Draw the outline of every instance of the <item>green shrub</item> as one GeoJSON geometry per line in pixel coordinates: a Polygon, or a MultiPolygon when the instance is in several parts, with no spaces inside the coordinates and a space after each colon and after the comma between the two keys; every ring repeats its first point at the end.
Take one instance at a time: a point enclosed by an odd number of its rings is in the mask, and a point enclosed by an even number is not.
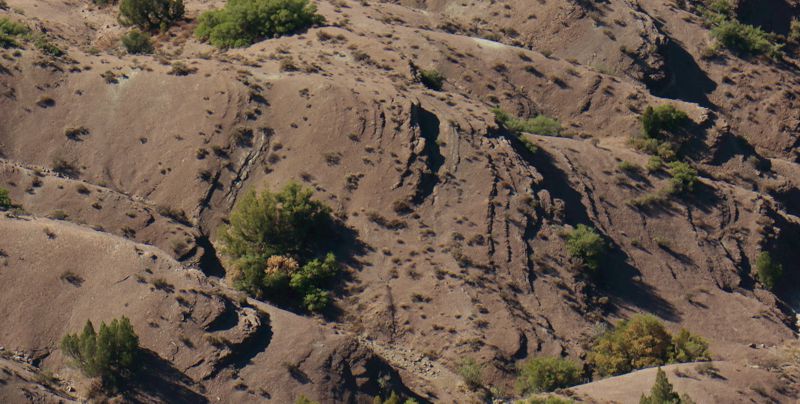
{"type": "Polygon", "coordinates": [[[714,19],[714,16],[718,16],[724,18],[735,18],[735,9],[733,4],[728,0],[713,0],[709,2],[707,0],[706,11],[707,18],[714,19]]]}
{"type": "Polygon", "coordinates": [[[461,376],[467,387],[473,390],[480,388],[483,384],[482,373],[482,366],[476,362],[473,358],[464,358],[460,363],[456,372],[461,376]]]}
{"type": "Polygon", "coordinates": [[[305,0],[229,0],[223,9],[209,11],[202,14],[199,18],[199,23],[194,34],[201,40],[207,40],[213,45],[220,48],[242,47],[250,45],[263,39],[287,35],[324,22],[324,18],[316,13],[316,6],[305,0]]]}
{"type": "Polygon", "coordinates": [[[442,73],[434,69],[429,70],[421,70],[419,76],[420,82],[426,87],[432,90],[439,91],[442,89],[445,79],[442,73]]]}
{"type": "Polygon", "coordinates": [[[136,25],[144,30],[152,30],[159,29],[164,31],[177,21],[183,18],[185,10],[183,0],[121,0],[119,7],[119,19],[120,23],[126,26],[136,25]]]}
{"type": "Polygon", "coordinates": [[[676,193],[691,192],[696,184],[698,177],[697,171],[687,163],[675,161],[668,164],[669,170],[668,170],[671,177],[669,189],[671,193],[676,193]]]}
{"type": "Polygon", "coordinates": [[[4,189],[5,188],[0,188],[0,210],[7,210],[12,208],[13,206],[12,202],[10,198],[8,190],[4,189]]]}
{"type": "Polygon", "coordinates": [[[304,189],[296,183],[289,183],[282,191],[275,193],[268,191],[257,194],[253,190],[244,196],[232,213],[228,225],[221,228],[220,237],[222,244],[221,253],[231,260],[228,275],[235,287],[259,298],[267,296],[274,300],[288,299],[295,304],[302,302],[307,309],[313,311],[323,309],[330,301],[330,295],[322,289],[339,271],[339,266],[333,254],[327,254],[323,260],[315,259],[323,241],[330,236],[332,220],[330,209],[320,202],[311,199],[312,191],[304,189]]]}
{"type": "Polygon", "coordinates": [[[736,20],[725,20],[711,30],[711,35],[725,47],[738,52],[749,55],[766,55],[774,58],[780,56],[782,45],[775,43],[773,36],[758,27],[742,23],[736,20]]]}
{"type": "Polygon", "coordinates": [[[657,107],[648,106],[640,118],[642,125],[643,133],[647,138],[663,139],[666,135],[671,134],[681,129],[687,125],[689,121],[688,115],[684,112],[669,104],[655,106],[657,107]]]}
{"type": "Polygon", "coordinates": [[[711,359],[708,352],[708,343],[702,337],[692,334],[687,329],[681,329],[678,334],[672,337],[672,341],[670,353],[670,362],[676,362],[681,363],[697,361],[706,361],[711,359]]]}
{"type": "Polygon", "coordinates": [[[548,357],[539,357],[530,359],[523,364],[518,378],[516,384],[517,388],[521,394],[530,394],[535,393],[550,392],[560,388],[565,388],[578,384],[581,380],[582,372],[578,364],[567,359],[548,357]]]}
{"type": "Polygon", "coordinates": [[[648,162],[645,167],[645,169],[649,172],[656,172],[662,169],[663,165],[664,165],[663,161],[660,157],[656,156],[652,156],[648,161],[648,162]]]}
{"type": "Polygon", "coordinates": [[[560,123],[555,119],[540,114],[533,118],[527,119],[521,119],[513,117],[504,111],[495,107],[492,111],[494,112],[496,121],[518,136],[522,133],[529,133],[550,136],[560,136],[562,129],[560,123]]]}
{"type": "Polygon", "coordinates": [[[27,34],[31,31],[28,27],[21,23],[16,22],[6,17],[0,17],[0,47],[4,48],[17,47],[18,45],[16,37],[27,34]]]}
{"type": "Polygon", "coordinates": [[[679,396],[673,389],[673,387],[668,380],[665,372],[659,367],[656,375],[656,379],[649,396],[642,394],[639,403],[642,404],[694,404],[694,401],[690,399],[687,395],[679,396]]]}
{"type": "Polygon", "coordinates": [[[685,362],[708,359],[709,355],[706,342],[702,338],[693,335],[683,329],[674,340],[659,320],[651,315],[637,315],[628,320],[622,320],[611,330],[600,336],[595,342],[590,356],[590,360],[599,375],[604,376],[628,373],[633,370],[647,367],[658,366],[671,362],[685,362]]]}
{"type": "Polygon", "coordinates": [[[96,333],[91,321],[87,321],[82,333],[78,334],[68,334],[61,340],[61,348],[67,356],[74,360],[75,364],[86,377],[100,377],[105,387],[115,387],[120,385],[122,381],[132,375],[137,369],[137,357],[139,353],[138,337],[135,333],[129,319],[124,316],[120,319],[115,319],[108,325],[101,323],[99,333],[96,333]]]}
{"type": "Polygon", "coordinates": [[[571,257],[580,259],[589,269],[594,270],[598,268],[600,260],[605,250],[605,243],[602,237],[598,234],[594,228],[579,223],[576,228],[569,233],[567,237],[567,249],[571,257]]]}
{"type": "Polygon", "coordinates": [[[768,252],[765,251],[760,253],[756,260],[757,278],[768,290],[773,290],[782,276],[783,272],[783,268],[781,264],[774,261],[768,252]]]}
{"type": "Polygon", "coordinates": [[[126,50],[130,54],[147,54],[152,53],[154,49],[151,40],[150,35],[139,30],[131,30],[122,37],[121,41],[126,50]]]}

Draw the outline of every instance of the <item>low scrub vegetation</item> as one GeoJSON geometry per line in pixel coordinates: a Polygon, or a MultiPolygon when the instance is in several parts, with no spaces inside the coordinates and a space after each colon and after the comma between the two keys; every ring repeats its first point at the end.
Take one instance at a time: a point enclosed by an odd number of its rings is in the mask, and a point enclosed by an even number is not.
{"type": "Polygon", "coordinates": [[[651,315],[636,315],[630,319],[621,321],[612,329],[600,336],[596,341],[592,349],[590,360],[596,371],[600,376],[616,375],[627,373],[633,370],[672,363],[710,360],[707,341],[682,329],[674,338],[659,320],[651,315]]]}
{"type": "Polygon", "coordinates": [[[119,20],[121,24],[128,26],[134,25],[148,31],[158,29],[165,31],[173,24],[184,17],[185,9],[183,0],[121,0],[119,7],[119,20]]]}
{"type": "Polygon", "coordinates": [[[442,90],[445,79],[443,74],[437,70],[432,69],[430,70],[421,70],[419,74],[419,79],[422,84],[426,87],[437,92],[442,90]]]}
{"type": "Polygon", "coordinates": [[[690,399],[687,395],[679,395],[674,391],[671,383],[669,382],[665,372],[659,367],[657,371],[655,382],[649,395],[642,394],[639,404],[694,404],[694,401],[690,399]]]}
{"type": "Polygon", "coordinates": [[[757,279],[768,289],[772,290],[776,287],[783,274],[783,268],[781,264],[774,261],[769,252],[764,251],[760,253],[756,260],[757,279]]]}
{"type": "Polygon", "coordinates": [[[777,43],[775,36],[762,30],[761,28],[742,23],[736,20],[725,20],[711,29],[712,36],[722,45],[729,49],[745,55],[765,55],[774,58],[779,58],[782,53],[783,45],[777,43]]]}
{"type": "Polygon", "coordinates": [[[324,18],[316,13],[316,6],[305,0],[229,0],[224,8],[203,13],[199,18],[199,24],[194,34],[200,39],[209,41],[212,45],[221,48],[244,47],[267,38],[279,37],[299,31],[324,22],[324,18]]]}
{"type": "Polygon", "coordinates": [[[15,47],[19,46],[17,39],[20,36],[28,34],[30,30],[26,25],[16,22],[6,17],[0,17],[0,47],[5,48],[15,47]]]}
{"type": "Polygon", "coordinates": [[[569,254],[574,258],[581,260],[586,267],[593,271],[597,270],[606,247],[603,237],[593,228],[579,223],[575,229],[568,233],[566,243],[569,254]]]}
{"type": "Polygon", "coordinates": [[[527,361],[521,366],[520,373],[517,379],[516,386],[518,391],[522,394],[526,394],[550,392],[560,388],[566,388],[580,383],[583,373],[579,364],[570,360],[566,359],[551,357],[537,357],[527,361]]]}
{"type": "Polygon", "coordinates": [[[495,120],[509,130],[519,136],[521,133],[529,133],[550,136],[560,136],[562,131],[560,123],[555,119],[540,114],[535,117],[527,119],[521,119],[514,117],[498,108],[493,109],[495,116],[495,120]]]}
{"type": "Polygon", "coordinates": [[[729,0],[705,0],[698,3],[699,14],[705,19],[705,24],[711,28],[711,34],[720,46],[721,45],[743,56],[751,56],[764,55],[774,58],[781,58],[783,45],[779,42],[779,36],[766,32],[760,28],[740,22],[736,16],[736,10],[733,2],[729,0]]]}
{"type": "Polygon", "coordinates": [[[114,319],[108,326],[103,321],[97,333],[91,321],[87,321],[82,333],[76,334],[68,334],[61,340],[61,348],[65,355],[73,360],[75,365],[86,377],[100,377],[104,388],[113,388],[120,387],[125,380],[134,374],[138,366],[139,340],[128,318],[124,317],[120,319],[114,319]]]}
{"type": "Polygon", "coordinates": [[[685,139],[685,130],[691,122],[687,114],[671,105],[667,104],[654,107],[648,106],[640,117],[640,121],[642,125],[642,133],[630,139],[633,146],[649,154],[656,155],[666,161],[672,161],[677,155],[677,151],[685,139]]]}
{"type": "Polygon", "coordinates": [[[264,191],[258,194],[252,191],[245,195],[231,214],[230,223],[221,230],[220,239],[223,245],[221,251],[229,260],[228,276],[236,287],[257,298],[265,298],[272,301],[302,306],[311,311],[319,311],[330,303],[330,295],[325,286],[338,274],[340,268],[334,255],[330,253],[320,256],[319,252],[324,241],[330,237],[333,220],[329,208],[320,202],[312,199],[312,191],[304,189],[299,184],[291,183],[279,192],[264,191]]]}

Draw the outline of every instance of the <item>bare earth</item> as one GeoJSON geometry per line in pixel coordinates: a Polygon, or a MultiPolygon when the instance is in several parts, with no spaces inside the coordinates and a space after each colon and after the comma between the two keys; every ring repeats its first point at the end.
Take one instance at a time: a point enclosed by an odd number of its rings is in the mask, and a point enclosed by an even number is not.
{"type": "MultiPolygon", "coordinates": [[[[667,366],[670,381],[698,403],[795,402],[800,398],[800,356],[791,348],[797,343],[800,273],[800,82],[798,48],[788,45],[782,63],[724,53],[716,58],[701,57],[713,40],[699,18],[665,0],[417,1],[315,1],[327,24],[296,35],[263,41],[246,48],[218,51],[192,37],[198,13],[224,4],[223,0],[186,0],[188,19],[158,36],[156,56],[127,56],[117,40],[127,30],[116,22],[114,7],[97,7],[87,0],[10,0],[0,15],[44,30],[68,55],[54,59],[29,44],[19,51],[0,49],[0,184],[26,212],[0,212],[0,402],[65,402],[85,400],[90,385],[59,351],[62,335],[123,315],[130,318],[145,349],[146,379],[131,388],[131,400],[143,402],[292,402],[302,394],[321,403],[371,403],[374,396],[394,391],[422,402],[482,402],[457,376],[458,363],[467,356],[483,364],[483,382],[511,401],[517,364],[534,355],[559,355],[585,360],[589,342],[602,326],[643,311],[660,317],[672,332],[684,327],[709,340],[717,374],[701,373],[696,363],[667,366]],[[350,231],[338,240],[347,274],[336,292],[335,309],[317,316],[299,314],[245,297],[225,283],[223,265],[215,250],[217,230],[245,190],[283,187],[289,181],[301,182],[329,205],[350,231]],[[687,155],[701,173],[696,193],[645,212],[626,203],[667,184],[669,177],[652,174],[628,176],[618,168],[622,160],[645,166],[649,157],[627,143],[640,130],[639,115],[647,106],[669,102],[688,112],[695,126],[687,155]],[[591,224],[607,237],[611,247],[598,282],[588,281],[568,255],[561,233],[580,223],[591,224]],[[540,149],[533,154],[496,124],[490,107],[496,104],[517,116],[544,114],[559,119],[568,137],[523,134],[540,149]],[[769,246],[786,274],[774,294],[756,283],[754,261],[763,246],[769,246]],[[447,79],[442,91],[430,91],[413,79],[414,67],[440,70],[447,79]],[[393,230],[369,219],[379,216],[404,223],[393,230]],[[188,75],[168,74],[177,61],[194,70],[188,75]],[[253,138],[238,142],[234,134],[250,129],[253,138]],[[297,71],[280,69],[289,59],[297,71]],[[406,201],[410,211],[393,209],[406,201]]],[[[583,402],[635,402],[651,388],[656,370],[647,369],[558,392],[583,402]]],[[[795,1],[775,0],[786,18],[800,17],[795,1]]]]}

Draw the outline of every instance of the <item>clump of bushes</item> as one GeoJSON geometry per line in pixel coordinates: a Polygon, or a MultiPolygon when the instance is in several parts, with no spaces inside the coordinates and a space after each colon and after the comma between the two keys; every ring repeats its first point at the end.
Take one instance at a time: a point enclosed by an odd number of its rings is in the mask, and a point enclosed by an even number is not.
{"type": "Polygon", "coordinates": [[[6,17],[0,17],[0,47],[7,48],[19,46],[16,40],[18,36],[24,35],[30,32],[29,28],[23,24],[14,21],[6,17]]]}
{"type": "Polygon", "coordinates": [[[521,119],[513,117],[504,111],[498,108],[494,108],[495,120],[509,130],[519,136],[522,132],[550,136],[560,136],[562,131],[560,123],[555,119],[541,114],[529,119],[521,119]]]}
{"type": "Polygon", "coordinates": [[[567,236],[567,249],[571,257],[581,260],[585,266],[593,271],[597,270],[601,259],[605,251],[606,246],[602,236],[593,228],[579,223],[567,236]]]}
{"type": "Polygon", "coordinates": [[[694,401],[686,395],[679,396],[674,390],[666,375],[666,373],[659,367],[657,371],[655,382],[651,390],[650,395],[642,395],[638,404],[694,404],[694,401]]]}
{"type": "Polygon", "coordinates": [[[757,278],[768,290],[773,290],[782,276],[783,272],[783,268],[781,264],[773,260],[769,252],[764,251],[759,254],[756,260],[757,278]]]}
{"type": "Polygon", "coordinates": [[[61,348],[64,352],[87,377],[99,377],[106,388],[112,388],[120,386],[123,381],[135,373],[138,367],[139,341],[128,318],[124,317],[120,319],[115,319],[108,325],[102,322],[98,333],[91,322],[88,320],[81,334],[68,334],[61,340],[61,348]]]}
{"type": "Polygon", "coordinates": [[[200,39],[209,41],[213,45],[220,48],[242,47],[250,45],[266,38],[278,37],[290,34],[324,22],[324,18],[316,13],[316,6],[305,0],[229,0],[222,9],[205,12],[200,16],[198,26],[194,34],[200,39]]]}
{"type": "Polygon", "coordinates": [[[716,0],[703,2],[699,7],[700,13],[711,28],[711,34],[722,46],[744,55],[766,55],[773,58],[779,58],[782,54],[783,44],[778,43],[778,36],[764,31],[761,28],[743,23],[737,20],[734,4],[728,0],[716,0]]]}
{"type": "Polygon", "coordinates": [[[121,24],[128,26],[135,25],[146,31],[158,29],[164,31],[176,22],[184,17],[185,9],[183,0],[121,0],[119,7],[119,20],[121,24]]]}
{"type": "Polygon", "coordinates": [[[738,20],[725,20],[711,30],[712,36],[721,44],[727,48],[746,55],[766,55],[772,58],[777,58],[781,55],[783,45],[777,43],[774,35],[768,33],[757,27],[739,22],[738,20]]]}
{"type": "Polygon", "coordinates": [[[602,376],[617,375],[629,372],[636,369],[662,365],[669,363],[709,360],[708,344],[705,340],[684,330],[674,337],[667,331],[662,323],[652,315],[637,315],[628,320],[620,321],[615,327],[602,335],[597,339],[592,349],[590,360],[598,374],[602,376]]]}
{"type": "Polygon", "coordinates": [[[258,194],[252,191],[245,195],[231,214],[230,224],[222,228],[220,233],[221,251],[229,259],[230,267],[227,275],[235,287],[255,297],[302,306],[311,311],[323,310],[330,302],[330,295],[325,286],[339,273],[340,268],[333,253],[329,253],[320,258],[318,253],[324,241],[330,237],[333,220],[329,208],[320,202],[312,199],[312,192],[295,183],[290,183],[279,192],[264,191],[258,194]]]}
{"type": "Polygon", "coordinates": [[[419,74],[419,79],[422,84],[426,87],[430,89],[435,91],[439,91],[442,89],[445,79],[443,74],[437,70],[432,69],[430,70],[421,70],[419,74]]]}
{"type": "Polygon", "coordinates": [[[150,35],[139,30],[134,29],[125,34],[121,39],[121,41],[126,50],[130,54],[147,54],[152,53],[154,49],[151,40],[150,35]]]}
{"type": "Polygon", "coordinates": [[[583,373],[580,367],[577,363],[567,359],[551,357],[537,357],[526,361],[522,366],[516,384],[517,390],[522,394],[526,394],[550,392],[560,388],[566,388],[580,383],[583,373]]]}

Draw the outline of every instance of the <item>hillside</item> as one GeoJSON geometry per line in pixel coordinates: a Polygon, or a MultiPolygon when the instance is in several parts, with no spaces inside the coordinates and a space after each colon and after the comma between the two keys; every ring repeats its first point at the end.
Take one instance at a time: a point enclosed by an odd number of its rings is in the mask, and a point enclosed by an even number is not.
{"type": "MultiPolygon", "coordinates": [[[[790,40],[793,18],[800,18],[800,4],[790,0],[731,2],[735,19],[772,33],[784,44],[779,57],[744,54],[720,45],[698,1],[644,0],[436,1],[314,1],[325,23],[242,47],[221,50],[193,35],[204,11],[224,7],[224,0],[185,0],[185,16],[164,31],[154,30],[152,54],[128,54],[119,39],[131,29],[117,21],[118,5],[98,5],[89,0],[5,0],[0,15],[31,29],[0,50],[0,181],[16,208],[0,211],[0,317],[0,341],[1,365],[0,402],[82,400],[96,390],[59,348],[63,335],[125,315],[139,335],[145,373],[123,396],[132,402],[293,402],[302,395],[321,403],[366,402],[394,393],[423,402],[477,402],[521,399],[514,386],[520,364],[533,357],[558,356],[589,364],[593,339],[618,321],[642,313],[654,314],[673,334],[684,328],[706,340],[721,377],[694,375],[696,364],[670,365],[668,375],[677,390],[701,402],[790,402],[800,397],[797,357],[787,353],[800,327],[800,148],[800,44],[790,40]],[[294,181],[314,191],[314,198],[330,207],[339,227],[327,241],[343,268],[333,287],[333,304],[318,314],[246,295],[225,274],[233,268],[219,232],[249,190],[277,190],[294,181]],[[670,104],[687,115],[673,159],[687,163],[699,174],[690,191],[664,194],[675,182],[674,168],[649,168],[653,157],[635,143],[648,107],[670,104]],[[607,247],[594,275],[571,251],[567,239],[580,224],[596,229],[607,247]],[[757,257],[766,251],[784,270],[779,282],[769,289],[758,273],[757,257]],[[515,129],[514,123],[542,115],[557,121],[558,130],[515,129]],[[465,357],[480,363],[481,388],[473,388],[461,377],[465,357]],[[434,69],[444,77],[440,90],[421,84],[421,77],[434,69]]],[[[647,369],[570,388],[571,398],[582,402],[634,402],[653,385],[654,370],[647,369]]]]}

